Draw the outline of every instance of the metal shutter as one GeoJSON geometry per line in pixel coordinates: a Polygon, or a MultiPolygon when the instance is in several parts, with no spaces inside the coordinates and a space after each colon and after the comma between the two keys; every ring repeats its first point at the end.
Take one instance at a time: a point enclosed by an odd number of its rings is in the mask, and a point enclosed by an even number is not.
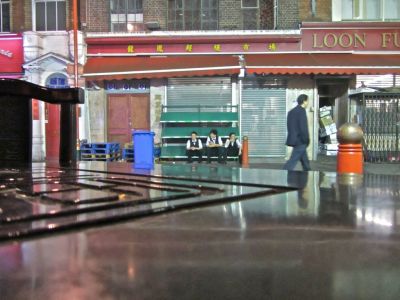
{"type": "MultiPolygon", "coordinates": [[[[214,77],[210,78],[173,78],[168,80],[167,97],[167,106],[186,105],[219,106],[230,105],[232,102],[232,86],[230,78],[218,77],[214,77]]],[[[179,109],[174,109],[172,108],[167,111],[179,111],[179,109]]]]}
{"type": "Polygon", "coordinates": [[[275,88],[266,87],[262,88],[253,87],[249,88],[244,88],[242,92],[241,130],[242,136],[248,136],[249,140],[249,156],[257,157],[284,157],[286,153],[285,140],[286,142],[286,88],[283,87],[275,88]]]}
{"type": "Polygon", "coordinates": [[[363,85],[367,87],[374,88],[386,88],[395,86],[399,87],[400,85],[400,75],[387,74],[385,75],[357,75],[356,80],[356,87],[359,88],[363,86],[363,85]]]}

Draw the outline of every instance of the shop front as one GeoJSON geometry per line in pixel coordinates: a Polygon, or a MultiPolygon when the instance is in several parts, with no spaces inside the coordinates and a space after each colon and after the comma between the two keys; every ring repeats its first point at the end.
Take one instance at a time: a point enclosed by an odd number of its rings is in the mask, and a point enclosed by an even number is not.
{"type": "MultiPolygon", "coordinates": [[[[205,138],[210,128],[217,128],[225,139],[230,132],[250,136],[251,156],[284,156],[286,152],[282,138],[286,132],[285,124],[286,112],[286,81],[262,76],[246,76],[243,53],[272,53],[280,49],[290,51],[298,50],[300,37],[297,31],[273,36],[263,34],[251,35],[210,35],[204,34],[189,36],[176,34],[168,37],[147,35],[132,37],[106,37],[99,35],[88,36],[86,41],[88,46],[88,58],[84,71],[86,86],[92,95],[104,95],[101,97],[89,95],[90,106],[95,102],[103,101],[98,105],[106,107],[119,106],[117,97],[111,99],[104,87],[104,83],[110,80],[119,84],[131,80],[135,81],[147,79],[150,83],[150,129],[156,132],[156,140],[163,143],[165,157],[179,157],[183,155],[182,151],[177,151],[182,145],[193,130],[200,133],[201,138],[205,138]],[[177,115],[172,119],[168,119],[167,114],[175,112],[199,115],[197,120],[188,120],[177,115]],[[93,91],[93,86],[100,88],[93,91]]],[[[110,124],[98,124],[97,133],[91,132],[92,139],[110,141],[110,124]]],[[[105,109],[102,113],[110,114],[110,110],[105,109]]],[[[100,118],[92,116],[92,120],[100,118]]]]}
{"type": "MultiPolygon", "coordinates": [[[[157,140],[167,146],[181,146],[193,128],[201,130],[213,126],[230,127],[241,136],[249,136],[251,157],[286,157],[289,151],[285,145],[287,112],[295,105],[297,96],[305,92],[310,98],[310,108],[307,112],[311,138],[310,157],[316,158],[321,140],[321,131],[325,130],[325,137],[335,134],[335,129],[349,120],[349,90],[355,88],[358,75],[371,75],[400,74],[399,27],[397,23],[340,24],[324,23],[305,23],[300,30],[288,31],[267,31],[256,33],[199,33],[191,35],[154,33],[125,36],[113,36],[97,34],[89,34],[86,40],[88,52],[84,73],[89,94],[91,139],[99,141],[118,139],[110,134],[112,121],[100,123],[98,119],[108,120],[114,106],[123,107],[118,91],[111,96],[105,87],[106,81],[121,85],[128,81],[138,82],[148,80],[149,113],[149,129],[156,132],[157,140]],[[165,120],[164,112],[193,112],[186,107],[231,107],[233,113],[237,113],[237,119],[230,123],[221,125],[225,120],[217,119],[191,120],[192,124],[187,120],[165,120]],[[329,106],[331,123],[322,125],[319,110],[329,106]],[[173,127],[182,127],[188,129],[184,133],[173,127]],[[324,125],[330,125],[328,132],[324,125]]],[[[124,127],[131,130],[138,126],[128,125],[124,127]]],[[[178,157],[177,152],[172,151],[171,157],[178,157]]],[[[132,118],[126,118],[125,122],[132,122],[132,118]]],[[[124,92],[132,94],[129,90],[124,92]]]]}

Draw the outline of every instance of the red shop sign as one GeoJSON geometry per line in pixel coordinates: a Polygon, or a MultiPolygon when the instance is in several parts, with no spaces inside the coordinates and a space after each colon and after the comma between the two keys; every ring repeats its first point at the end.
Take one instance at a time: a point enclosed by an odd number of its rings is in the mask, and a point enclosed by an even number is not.
{"type": "Polygon", "coordinates": [[[334,25],[330,24],[330,27],[321,28],[315,27],[308,27],[302,28],[302,50],[305,51],[386,51],[400,51],[400,23],[381,23],[370,23],[352,27],[345,24],[334,25]]]}
{"type": "Polygon", "coordinates": [[[23,40],[21,35],[17,34],[5,34],[0,36],[0,75],[7,75],[7,73],[16,74],[20,74],[23,72],[22,68],[23,60],[23,40]]]}

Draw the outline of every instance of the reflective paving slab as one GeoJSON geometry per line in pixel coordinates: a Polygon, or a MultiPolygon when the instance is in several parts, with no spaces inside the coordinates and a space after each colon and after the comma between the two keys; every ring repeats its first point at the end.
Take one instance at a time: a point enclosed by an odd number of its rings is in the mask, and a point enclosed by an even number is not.
{"type": "Polygon", "coordinates": [[[35,164],[27,168],[2,168],[0,172],[0,299],[291,299],[400,299],[398,280],[400,276],[400,199],[399,176],[372,175],[356,176],[328,173],[236,168],[213,165],[156,165],[153,170],[135,169],[133,164],[86,162],[71,168],[35,164]]]}

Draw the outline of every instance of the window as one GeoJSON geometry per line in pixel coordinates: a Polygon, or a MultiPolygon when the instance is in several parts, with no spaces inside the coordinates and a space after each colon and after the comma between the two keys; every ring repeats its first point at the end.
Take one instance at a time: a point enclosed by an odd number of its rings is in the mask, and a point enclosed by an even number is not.
{"type": "Polygon", "coordinates": [[[0,32],[9,32],[10,30],[10,1],[2,1],[0,0],[0,32]]]}
{"type": "Polygon", "coordinates": [[[66,30],[66,5],[65,0],[53,0],[49,1],[45,0],[35,0],[36,28],[37,31],[57,31],[66,30]]]}
{"type": "Polygon", "coordinates": [[[249,9],[245,8],[247,9],[242,9],[243,29],[244,30],[255,30],[259,29],[258,21],[259,21],[258,13],[258,9],[249,9]]]}
{"type": "Polygon", "coordinates": [[[377,20],[381,21],[388,20],[400,20],[400,1],[396,0],[342,0],[342,20],[377,20]]]}
{"type": "Polygon", "coordinates": [[[256,0],[241,0],[242,9],[243,8],[258,8],[259,3],[258,2],[260,1],[256,0]]]}
{"type": "Polygon", "coordinates": [[[400,18],[400,2],[397,0],[385,0],[384,12],[384,16],[386,20],[399,20],[400,18]]]}
{"type": "Polygon", "coordinates": [[[53,74],[47,78],[46,83],[46,87],[53,88],[67,88],[69,87],[67,78],[64,74],[56,73],[57,74],[53,74]]]}
{"type": "Polygon", "coordinates": [[[142,0],[111,0],[110,4],[111,16],[111,32],[135,32],[144,30],[143,19],[143,9],[142,0]]]}
{"type": "Polygon", "coordinates": [[[168,0],[168,30],[218,30],[218,0],[168,0]]]}

